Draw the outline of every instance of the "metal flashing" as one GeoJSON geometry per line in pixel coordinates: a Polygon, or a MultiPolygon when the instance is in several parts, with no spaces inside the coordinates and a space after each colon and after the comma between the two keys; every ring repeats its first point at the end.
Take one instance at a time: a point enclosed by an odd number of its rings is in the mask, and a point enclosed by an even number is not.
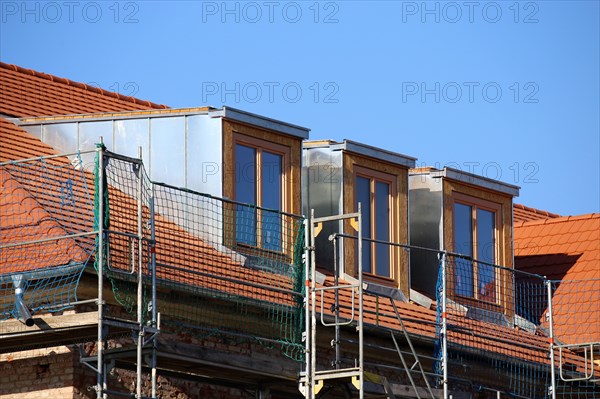
{"type": "Polygon", "coordinates": [[[190,108],[150,110],[96,113],[86,114],[58,115],[54,116],[15,118],[10,120],[16,124],[22,126],[44,124],[64,123],[75,122],[83,122],[111,120],[136,119],[143,118],[155,118],[179,116],[200,115],[207,115],[213,107],[197,107],[190,108]]]}
{"type": "MultiPolygon", "coordinates": [[[[451,168],[445,167],[441,170],[432,169],[429,173],[433,178],[446,178],[460,182],[477,186],[516,197],[519,193],[520,187],[518,186],[506,183],[496,180],[451,168]]],[[[416,174],[424,174],[419,172],[416,174]]]]}
{"type": "Polygon", "coordinates": [[[217,108],[209,107],[197,107],[193,108],[188,108],[133,111],[84,114],[63,115],[44,117],[28,117],[14,120],[17,125],[23,126],[41,124],[49,124],[70,122],[87,121],[119,120],[124,119],[149,118],[157,118],[179,116],[202,115],[207,115],[212,118],[225,118],[265,128],[303,139],[307,139],[309,134],[310,129],[240,110],[228,107],[217,108]]]}
{"type": "Polygon", "coordinates": [[[246,123],[286,134],[305,140],[308,139],[310,129],[259,115],[233,108],[227,107],[223,107],[220,109],[213,109],[209,110],[208,115],[211,117],[220,117],[229,119],[244,123],[246,123]]]}
{"type": "Polygon", "coordinates": [[[303,148],[329,147],[332,151],[343,150],[375,159],[380,160],[407,167],[408,168],[412,168],[415,166],[416,158],[357,142],[351,140],[345,139],[341,142],[337,142],[333,140],[323,140],[307,141],[303,143],[303,148]]]}

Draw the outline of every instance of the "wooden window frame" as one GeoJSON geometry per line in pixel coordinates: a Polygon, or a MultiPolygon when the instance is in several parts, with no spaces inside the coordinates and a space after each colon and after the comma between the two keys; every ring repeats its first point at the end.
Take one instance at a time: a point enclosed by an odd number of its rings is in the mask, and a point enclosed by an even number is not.
{"type": "MultiPolygon", "coordinates": [[[[503,231],[502,220],[502,204],[460,193],[454,192],[452,195],[452,210],[453,214],[452,223],[452,251],[456,253],[454,208],[457,203],[471,207],[471,222],[472,220],[471,232],[473,259],[477,260],[478,249],[477,234],[477,209],[489,211],[494,213],[494,265],[500,265],[503,261],[503,252],[501,236],[503,231]]],[[[498,268],[494,268],[494,281],[495,297],[494,301],[487,300],[479,298],[478,281],[479,279],[478,262],[474,260],[472,264],[473,278],[473,297],[458,294],[455,289],[455,283],[453,278],[452,290],[456,296],[467,302],[491,304],[489,305],[500,307],[503,302],[501,295],[502,291],[501,282],[501,276],[498,268]]],[[[451,273],[455,276],[454,268],[451,273]]]]}
{"type": "MultiPolygon", "coordinates": [[[[389,214],[389,242],[397,242],[397,230],[394,226],[394,222],[397,218],[398,211],[396,202],[398,197],[397,182],[397,176],[389,173],[383,172],[357,165],[354,165],[353,172],[354,207],[356,207],[357,194],[356,190],[358,177],[362,177],[370,180],[370,208],[372,219],[370,225],[370,233],[371,239],[375,237],[376,228],[375,207],[375,202],[374,198],[375,192],[375,183],[378,181],[388,184],[390,189],[389,200],[390,213],[389,214]]],[[[395,266],[399,260],[398,247],[389,245],[390,259],[390,276],[383,276],[376,274],[376,256],[375,243],[370,242],[371,248],[371,272],[362,272],[370,280],[388,285],[398,282],[399,277],[395,266]]],[[[356,265],[358,266],[358,257],[356,265]]]]}
{"type": "MultiPolygon", "coordinates": [[[[262,155],[263,151],[282,156],[281,195],[281,208],[280,212],[289,212],[291,208],[290,198],[291,170],[290,166],[291,148],[287,146],[261,139],[234,132],[232,136],[232,154],[233,168],[232,191],[234,199],[237,200],[236,152],[237,144],[245,146],[256,150],[256,179],[255,183],[256,187],[256,206],[262,207],[262,191],[260,182],[262,174],[262,155]]],[[[256,245],[237,242],[235,234],[233,235],[236,245],[267,252],[287,254],[290,249],[287,247],[288,243],[282,239],[282,246],[281,251],[263,248],[262,237],[262,218],[261,211],[257,209],[256,222],[256,245]]],[[[285,233],[287,226],[286,218],[282,218],[282,234],[285,233]]],[[[237,227],[233,230],[237,232],[237,227]]]]}

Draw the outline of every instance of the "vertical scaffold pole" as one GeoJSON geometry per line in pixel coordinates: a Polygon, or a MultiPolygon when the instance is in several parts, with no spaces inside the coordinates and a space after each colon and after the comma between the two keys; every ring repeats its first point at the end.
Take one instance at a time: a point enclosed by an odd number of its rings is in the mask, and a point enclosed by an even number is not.
{"type": "Polygon", "coordinates": [[[359,301],[359,318],[358,322],[359,342],[359,370],[360,374],[359,389],[359,398],[362,399],[364,398],[364,346],[363,305],[363,276],[362,253],[362,217],[361,204],[359,201],[358,206],[358,255],[358,275],[359,285],[358,289],[359,301]]]}
{"type": "MultiPolygon", "coordinates": [[[[310,363],[310,379],[311,383],[310,392],[310,398],[314,398],[314,377],[316,374],[316,263],[314,253],[312,253],[310,269],[311,275],[310,289],[311,309],[311,336],[310,341],[311,349],[310,355],[311,359],[310,363]]],[[[314,214],[314,209],[311,209],[310,220],[311,218],[310,241],[310,246],[312,252],[315,248],[315,238],[313,226],[314,214]]]]}
{"type": "MultiPolygon", "coordinates": [[[[334,294],[335,318],[335,333],[334,337],[335,351],[335,363],[334,365],[335,369],[339,369],[341,362],[341,353],[340,342],[341,338],[339,322],[340,320],[339,307],[340,309],[339,300],[339,291],[335,289],[334,294]]],[[[339,275],[340,271],[338,266],[337,241],[338,240],[337,235],[329,238],[333,244],[333,252],[334,274],[334,285],[337,286],[339,285],[339,275]]]]}
{"type": "MultiPolygon", "coordinates": [[[[308,219],[303,220],[304,227],[305,242],[305,260],[304,264],[305,292],[305,321],[304,325],[305,341],[305,376],[304,397],[308,399],[311,391],[312,391],[311,366],[311,336],[310,332],[311,314],[310,301],[309,299],[311,291],[310,280],[310,260],[312,257],[310,251],[310,242],[311,244],[310,236],[312,229],[308,219]]],[[[312,219],[312,212],[310,218],[312,219]]]]}
{"type": "Polygon", "coordinates": [[[98,180],[98,191],[96,194],[98,198],[98,214],[97,218],[98,228],[98,251],[97,255],[98,291],[98,298],[97,302],[98,312],[98,326],[97,349],[97,383],[96,387],[97,399],[102,399],[104,390],[104,370],[103,347],[104,343],[103,328],[103,277],[104,255],[104,183],[104,148],[101,137],[101,143],[97,150],[96,156],[98,157],[98,170],[96,171],[98,180]]]}
{"type": "MultiPolygon", "coordinates": [[[[152,289],[152,327],[159,328],[157,320],[157,314],[158,310],[157,307],[156,284],[156,264],[155,221],[154,184],[150,183],[150,222],[151,235],[150,250],[152,289]]],[[[156,391],[157,375],[156,336],[152,342],[152,363],[151,368],[152,398],[156,398],[157,393],[156,391]]]]}
{"type": "Polygon", "coordinates": [[[443,378],[443,391],[444,399],[448,399],[448,367],[447,344],[447,276],[446,257],[446,253],[441,253],[442,291],[442,327],[441,331],[442,335],[442,356],[443,378]]]}
{"type": "Polygon", "coordinates": [[[549,329],[550,370],[551,376],[551,386],[548,388],[552,390],[550,394],[552,399],[556,399],[556,387],[555,364],[554,345],[553,322],[552,299],[552,282],[546,279],[545,282],[547,286],[548,315],[549,329]]]}
{"type": "MultiPolygon", "coordinates": [[[[143,184],[141,164],[138,164],[138,185],[137,189],[138,193],[137,204],[137,220],[138,242],[138,250],[137,252],[138,260],[137,264],[138,268],[137,307],[137,320],[139,331],[137,345],[136,374],[136,398],[142,398],[142,369],[144,336],[143,315],[143,228],[142,212],[143,184]]],[[[142,153],[141,147],[138,147],[138,158],[141,159],[142,153]]]]}

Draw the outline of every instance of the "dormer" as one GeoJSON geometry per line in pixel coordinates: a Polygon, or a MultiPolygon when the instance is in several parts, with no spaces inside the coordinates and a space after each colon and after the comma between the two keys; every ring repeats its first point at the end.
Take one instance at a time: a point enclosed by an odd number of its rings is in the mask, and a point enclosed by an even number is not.
{"type": "MultiPolygon", "coordinates": [[[[172,221],[180,211],[190,212],[189,218],[202,217],[203,207],[212,206],[210,210],[215,226],[211,231],[191,233],[205,235],[208,241],[217,241],[236,251],[261,256],[263,250],[291,256],[290,238],[285,236],[289,223],[282,213],[301,214],[301,166],[302,140],[308,138],[308,129],[228,107],[218,108],[205,107],[197,108],[173,109],[31,118],[16,121],[21,127],[62,153],[93,150],[101,140],[109,151],[125,156],[142,159],[151,180],[232,201],[214,200],[214,204],[171,204],[167,204],[159,211],[166,216],[173,214],[172,221]]],[[[84,154],[82,166],[93,165],[94,154],[84,154]]]]}
{"type": "MultiPolygon", "coordinates": [[[[410,245],[459,254],[462,256],[448,256],[446,273],[448,297],[461,304],[467,306],[511,313],[513,292],[510,274],[505,272],[503,268],[513,269],[514,265],[513,252],[513,227],[512,210],[513,198],[519,194],[519,187],[450,168],[439,170],[431,168],[419,168],[410,170],[410,245]]],[[[411,288],[435,298],[439,267],[438,253],[411,249],[411,288]]]]}
{"type": "MultiPolygon", "coordinates": [[[[408,296],[408,258],[400,247],[368,240],[406,244],[408,240],[408,170],[416,164],[414,158],[348,140],[340,142],[325,140],[321,141],[306,141],[303,145],[303,209],[307,216],[313,208],[317,217],[357,212],[359,202],[362,208],[362,230],[363,242],[362,260],[363,278],[370,283],[401,289],[408,296]]],[[[333,272],[334,255],[329,238],[332,233],[342,233],[356,237],[356,233],[349,223],[323,224],[323,230],[316,239],[316,266],[333,272]]],[[[357,273],[357,257],[356,240],[347,238],[339,242],[336,253],[340,267],[339,274],[355,277],[357,273]]]]}

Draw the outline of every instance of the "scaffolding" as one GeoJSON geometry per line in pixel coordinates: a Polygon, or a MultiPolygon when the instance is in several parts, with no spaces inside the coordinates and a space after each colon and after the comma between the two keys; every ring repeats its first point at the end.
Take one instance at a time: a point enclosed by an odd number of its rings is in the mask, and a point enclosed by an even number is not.
{"type": "Polygon", "coordinates": [[[0,164],[2,221],[0,228],[0,353],[56,344],[81,344],[95,340],[95,345],[81,345],[81,361],[97,373],[95,388],[97,398],[125,394],[111,389],[108,378],[111,368],[119,366],[119,356],[130,356],[136,377],[135,397],[157,397],[157,377],[160,372],[160,336],[170,334],[202,340],[225,336],[229,341],[257,343],[274,350],[305,368],[299,379],[301,393],[308,398],[322,397],[336,382],[345,386],[343,395],[398,397],[404,391],[420,398],[458,398],[461,392],[486,392],[491,395],[538,399],[600,398],[600,338],[587,330],[585,321],[598,319],[600,304],[576,300],[587,292],[600,289],[600,280],[556,281],[449,252],[362,238],[360,212],[324,217],[301,217],[150,181],[140,159],[113,154],[100,145],[94,152],[97,162],[88,170],[82,165],[80,153],[23,160],[0,164]],[[436,298],[423,305],[413,303],[399,290],[385,290],[363,279],[363,242],[398,252],[394,259],[407,262],[409,251],[427,251],[438,266],[436,298]],[[36,320],[47,312],[65,312],[63,318],[78,316],[67,313],[75,307],[89,309],[93,303],[96,310],[80,313],[77,326],[56,323],[42,330],[36,320]],[[328,248],[317,248],[316,238],[327,222],[352,227],[353,234],[331,234],[328,248]],[[76,294],[85,271],[97,274],[97,297],[80,301],[76,294]],[[315,253],[323,249],[335,254],[332,277],[318,273],[315,253]],[[118,352],[108,344],[117,338],[129,346],[118,352]],[[356,261],[356,276],[345,273],[349,259],[356,261]],[[150,381],[151,389],[144,389],[144,381],[150,381]]]}
{"type": "MultiPolygon", "coordinates": [[[[93,201],[90,186],[94,182],[81,169],[81,153],[72,154],[73,165],[62,156],[26,159],[0,165],[1,200],[2,210],[0,229],[0,321],[15,318],[30,328],[33,324],[32,314],[43,311],[60,312],[77,301],[77,287],[86,263],[95,252],[95,238],[97,234],[93,227],[93,201]]],[[[11,327],[7,324],[0,324],[0,335],[4,332],[2,326],[11,327]]],[[[17,333],[22,329],[12,327],[11,333],[17,333]]]]}
{"type": "Polygon", "coordinates": [[[395,398],[394,389],[386,377],[368,370],[365,366],[365,295],[387,302],[392,314],[385,316],[393,318],[397,328],[388,330],[389,339],[402,365],[398,370],[404,370],[409,384],[402,389],[411,389],[417,398],[423,397],[436,398],[429,382],[430,377],[425,371],[420,356],[415,349],[396,302],[398,293],[391,291],[372,291],[363,280],[363,242],[380,244],[400,248],[407,248],[409,246],[375,240],[362,237],[361,204],[358,204],[358,212],[354,213],[315,218],[313,209],[308,222],[306,256],[306,275],[310,276],[306,283],[309,288],[305,300],[306,329],[306,356],[305,369],[300,381],[300,390],[306,398],[316,398],[323,390],[334,389],[336,385],[343,385],[346,396],[350,395],[349,389],[351,385],[360,399],[374,393],[378,396],[382,394],[388,398],[395,398]],[[323,231],[324,223],[348,223],[357,235],[352,235],[337,233],[332,234],[328,237],[331,247],[327,249],[333,252],[333,282],[329,285],[319,280],[316,262],[316,237],[323,231]],[[338,255],[338,250],[343,248],[343,240],[350,240],[356,244],[356,279],[346,274],[343,262],[338,255]],[[318,346],[320,331],[324,328],[334,329],[330,345],[333,353],[329,354],[318,346]],[[398,332],[408,347],[408,351],[401,349],[397,336],[398,332]],[[342,331],[342,327],[350,327],[346,332],[342,331]],[[379,386],[379,390],[373,389],[373,385],[379,386]],[[322,361],[329,356],[330,362],[322,361]],[[345,353],[353,357],[345,357],[345,353]]]}
{"type": "Polygon", "coordinates": [[[551,329],[551,351],[550,356],[557,365],[554,377],[555,382],[552,393],[552,399],[591,398],[600,397],[600,302],[585,300],[590,292],[600,292],[600,278],[584,280],[555,280],[547,281],[548,296],[552,299],[549,303],[548,322],[551,329]]]}
{"type": "Polygon", "coordinates": [[[302,310],[304,272],[302,261],[304,244],[303,219],[297,216],[150,181],[140,160],[111,153],[99,144],[94,165],[85,171],[80,158],[88,153],[39,158],[2,164],[2,211],[0,266],[2,318],[7,321],[0,323],[0,351],[7,352],[63,344],[79,344],[81,361],[97,374],[95,389],[98,398],[127,394],[110,388],[108,378],[113,368],[122,365],[125,358],[134,368],[136,381],[133,395],[139,398],[157,396],[157,356],[165,352],[157,350],[159,333],[186,335],[201,339],[226,336],[229,341],[257,343],[270,348],[278,348],[285,357],[298,361],[305,359],[301,340],[304,320],[302,310]],[[97,304],[97,311],[70,315],[70,329],[54,322],[52,328],[39,329],[45,311],[57,311],[97,304]],[[97,274],[97,298],[77,301],[77,288],[86,266],[97,274]],[[118,351],[111,341],[121,341],[118,351]],[[144,388],[144,382],[150,380],[151,389],[144,388]],[[80,327],[72,328],[73,319],[80,327]]]}
{"type": "Polygon", "coordinates": [[[354,387],[356,397],[362,398],[369,393],[390,398],[408,392],[419,398],[442,398],[459,397],[461,392],[480,392],[487,397],[510,397],[536,399],[555,398],[596,398],[600,393],[600,345],[596,327],[590,330],[586,322],[597,323],[600,304],[581,301],[582,296],[587,291],[600,289],[599,280],[577,281],[551,281],[541,276],[497,265],[455,253],[383,241],[361,238],[357,228],[353,235],[337,233],[330,235],[331,248],[315,248],[315,237],[323,230],[323,223],[359,219],[359,213],[309,219],[307,239],[307,270],[309,290],[306,297],[307,336],[306,349],[308,353],[300,388],[306,398],[315,398],[323,389],[325,380],[333,390],[334,381],[354,387]],[[411,303],[396,290],[387,290],[365,282],[362,276],[362,249],[364,241],[388,248],[400,248],[405,251],[427,252],[439,261],[436,296],[432,302],[435,309],[435,335],[433,339],[433,354],[429,356],[415,349],[414,341],[428,341],[432,336],[414,327],[414,323],[427,324],[427,318],[415,319],[411,314],[410,306],[420,308],[425,314],[429,309],[411,303]],[[397,351],[401,365],[395,367],[386,361],[371,365],[371,371],[365,370],[367,348],[372,351],[381,349],[397,351]],[[330,282],[316,271],[315,254],[316,250],[332,250],[334,262],[330,282]],[[402,391],[384,376],[372,374],[383,368],[397,369],[396,382],[401,373],[407,376],[402,391]],[[390,348],[371,344],[376,330],[389,331],[394,345],[390,348]],[[334,328],[330,350],[318,344],[317,331],[324,330],[321,326],[334,328]],[[348,276],[339,262],[355,263],[355,276],[348,276]],[[364,383],[377,381],[384,388],[370,393],[364,383]],[[351,326],[347,334],[357,334],[358,339],[343,339],[341,326],[351,326]],[[341,250],[343,239],[358,242],[357,248],[341,250]],[[342,343],[350,343],[358,347],[354,350],[343,348],[350,357],[342,355],[342,343]],[[395,338],[395,332],[404,337],[402,349],[395,338]],[[369,340],[365,340],[365,331],[370,331],[369,340]],[[341,262],[337,255],[346,256],[341,262]]]}

